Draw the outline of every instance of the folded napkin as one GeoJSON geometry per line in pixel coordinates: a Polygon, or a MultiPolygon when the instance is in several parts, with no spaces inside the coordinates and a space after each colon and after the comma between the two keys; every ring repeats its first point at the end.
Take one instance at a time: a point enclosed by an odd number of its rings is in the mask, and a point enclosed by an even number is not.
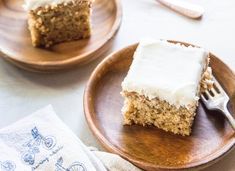
{"type": "Polygon", "coordinates": [[[130,163],[117,155],[99,151],[94,148],[87,148],[80,140],[57,116],[51,106],[48,106],[21,120],[7,127],[0,130],[0,170],[5,171],[30,171],[34,170],[45,171],[114,171],[141,171],[130,163]]]}

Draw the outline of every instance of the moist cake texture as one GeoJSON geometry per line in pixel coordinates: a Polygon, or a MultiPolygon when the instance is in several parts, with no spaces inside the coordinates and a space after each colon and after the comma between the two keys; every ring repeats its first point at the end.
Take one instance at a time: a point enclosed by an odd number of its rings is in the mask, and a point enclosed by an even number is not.
{"type": "Polygon", "coordinates": [[[182,135],[190,135],[193,122],[198,104],[199,96],[200,92],[209,85],[211,77],[211,70],[208,66],[209,62],[208,53],[203,48],[187,47],[180,44],[174,44],[161,40],[153,41],[141,42],[138,46],[133,58],[134,58],[127,75],[122,83],[122,91],[121,93],[125,99],[124,106],[122,110],[124,118],[124,124],[129,125],[133,124],[148,125],[154,125],[163,130],[182,135]]]}
{"type": "Polygon", "coordinates": [[[24,8],[28,11],[28,24],[31,36],[33,46],[40,47],[38,46],[49,47],[58,43],[63,42],[86,38],[90,37],[91,33],[91,22],[90,20],[92,0],[25,0],[24,8]]]}

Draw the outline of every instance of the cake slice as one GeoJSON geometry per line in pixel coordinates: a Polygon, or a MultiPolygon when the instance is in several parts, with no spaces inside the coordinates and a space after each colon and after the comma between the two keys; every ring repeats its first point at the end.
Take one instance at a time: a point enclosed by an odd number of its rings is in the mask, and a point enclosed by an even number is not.
{"type": "Polygon", "coordinates": [[[55,44],[68,41],[80,39],[87,38],[91,35],[91,25],[90,21],[91,9],[92,0],[25,0],[24,8],[28,11],[28,24],[31,36],[33,46],[39,47],[37,46],[49,47],[55,44]]]}
{"type": "Polygon", "coordinates": [[[125,99],[124,106],[122,110],[124,117],[124,124],[130,125],[132,124],[149,125],[153,125],[163,130],[182,135],[190,135],[193,122],[198,104],[199,95],[202,88],[207,88],[207,84],[210,83],[211,75],[211,69],[208,67],[209,61],[208,53],[203,49],[190,46],[189,47],[179,44],[170,43],[166,41],[161,40],[157,41],[153,41],[143,42],[139,44],[134,54],[134,58],[127,75],[122,83],[122,91],[121,93],[125,99]]]}

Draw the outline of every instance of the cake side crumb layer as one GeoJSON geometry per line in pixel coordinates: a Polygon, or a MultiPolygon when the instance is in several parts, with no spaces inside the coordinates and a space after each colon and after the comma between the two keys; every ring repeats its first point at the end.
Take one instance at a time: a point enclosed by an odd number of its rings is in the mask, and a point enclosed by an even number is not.
{"type": "MultiPolygon", "coordinates": [[[[151,99],[151,100],[146,97],[135,92],[131,92],[123,91],[122,94],[125,99],[124,105],[122,110],[124,117],[124,124],[128,125],[137,124],[145,126],[148,125],[153,125],[168,132],[171,132],[175,134],[179,134],[184,136],[186,135],[190,135],[194,118],[196,114],[196,110],[198,105],[198,101],[195,101],[195,103],[190,105],[190,107],[182,107],[184,106],[178,107],[174,106],[163,100],[159,100],[158,98],[151,99]]],[[[209,59],[208,59],[205,66],[204,70],[201,75],[201,80],[198,86],[198,91],[197,96],[199,97],[202,92],[206,89],[210,88],[213,83],[212,78],[212,71],[209,65],[209,59]]]]}
{"type": "Polygon", "coordinates": [[[49,47],[54,44],[62,42],[80,39],[84,38],[88,38],[91,34],[90,14],[91,14],[91,0],[75,0],[68,3],[56,4],[51,6],[47,5],[43,7],[38,8],[29,12],[29,20],[28,18],[29,29],[31,33],[32,44],[35,46],[42,46],[49,47]]]}
{"type": "Polygon", "coordinates": [[[168,132],[168,131],[175,134],[186,135],[190,135],[191,131],[191,127],[196,114],[196,110],[197,104],[193,105],[188,109],[184,107],[178,108],[172,105],[165,101],[162,101],[157,98],[150,100],[142,95],[138,95],[137,93],[131,92],[122,92],[122,94],[125,98],[125,103],[123,108],[124,120],[124,124],[127,125],[137,124],[145,126],[148,125],[153,125],[168,132]]]}

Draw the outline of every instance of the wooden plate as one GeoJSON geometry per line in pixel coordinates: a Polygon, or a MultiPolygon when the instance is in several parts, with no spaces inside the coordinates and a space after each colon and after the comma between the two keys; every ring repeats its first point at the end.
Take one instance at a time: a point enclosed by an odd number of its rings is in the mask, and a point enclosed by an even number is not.
{"type": "Polygon", "coordinates": [[[23,0],[0,0],[0,56],[3,56],[7,60],[20,67],[29,70],[43,72],[51,72],[62,69],[70,68],[78,64],[82,65],[98,57],[109,48],[112,38],[115,34],[120,26],[122,15],[120,0],[96,0],[93,6],[92,23],[93,32],[91,38],[84,40],[80,40],[72,42],[64,43],[54,46],[49,50],[39,48],[35,48],[32,46],[29,32],[27,28],[27,14],[22,8],[23,0]]]}
{"type": "MultiPolygon", "coordinates": [[[[107,150],[118,154],[141,168],[148,170],[182,169],[203,168],[215,162],[231,150],[235,142],[234,132],[221,114],[206,110],[200,103],[193,127],[192,135],[187,137],[167,133],[154,127],[144,127],[136,125],[132,126],[122,126],[122,118],[121,109],[123,105],[123,99],[120,94],[121,88],[121,83],[126,75],[132,60],[132,56],[138,44],[135,44],[110,55],[99,64],[92,74],[87,85],[84,96],[84,109],[88,124],[96,137],[107,150]]],[[[222,84],[231,98],[230,106],[231,111],[235,111],[235,99],[231,96],[235,94],[235,75],[225,64],[212,54],[210,54],[211,60],[211,65],[215,76],[222,84]],[[233,105],[233,110],[231,108],[233,105]]],[[[190,45],[186,43],[184,45],[190,45]]]]}

